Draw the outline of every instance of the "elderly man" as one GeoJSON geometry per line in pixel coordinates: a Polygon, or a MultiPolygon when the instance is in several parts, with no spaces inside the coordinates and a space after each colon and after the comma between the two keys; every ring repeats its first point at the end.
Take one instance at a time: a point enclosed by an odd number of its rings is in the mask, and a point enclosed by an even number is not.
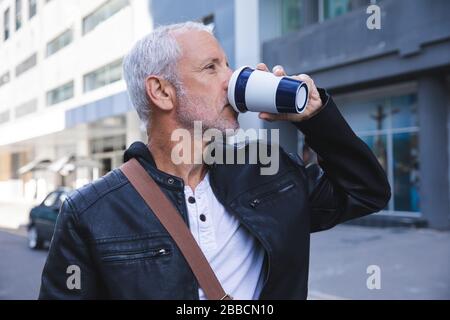
{"type": "MultiPolygon", "coordinates": [[[[317,89],[310,77],[303,75],[293,77],[307,82],[310,94],[307,110],[301,115],[258,114],[261,119],[290,121],[305,134],[308,145],[320,155],[320,165],[305,166],[301,160],[280,150],[278,171],[272,175],[260,175],[259,164],[239,164],[227,163],[210,165],[196,161],[174,164],[171,157],[174,144],[170,136],[177,129],[194,130],[194,121],[201,121],[204,130],[214,128],[222,131],[238,128],[237,115],[227,102],[228,83],[232,73],[223,50],[208,28],[200,24],[188,22],[181,24],[159,27],[136,44],[124,61],[124,74],[131,100],[147,130],[149,144],[135,143],[125,152],[125,161],[136,158],[174,206],[183,219],[225,291],[236,299],[307,299],[310,233],[328,229],[339,223],[378,211],[385,207],[390,197],[390,188],[383,170],[370,150],[352,131],[340,114],[331,97],[323,89],[317,89]]],[[[40,299],[205,299],[205,295],[179,248],[148,205],[144,201],[122,171],[116,169],[102,178],[72,193],[63,204],[42,277],[40,299]]],[[[285,75],[282,66],[273,71],[278,76],[285,75]]],[[[258,64],[257,69],[268,71],[264,64],[258,64]]],[[[208,141],[202,141],[199,148],[204,149],[208,141]]]]}

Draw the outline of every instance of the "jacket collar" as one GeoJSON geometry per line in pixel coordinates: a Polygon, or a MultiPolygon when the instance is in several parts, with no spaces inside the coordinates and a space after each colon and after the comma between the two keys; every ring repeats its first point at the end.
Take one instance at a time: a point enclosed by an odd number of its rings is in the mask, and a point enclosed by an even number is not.
{"type": "Polygon", "coordinates": [[[176,190],[184,189],[184,181],[180,178],[176,176],[171,175],[160,170],[157,167],[153,157],[147,145],[142,142],[138,141],[132,144],[124,153],[124,163],[133,158],[137,159],[140,163],[157,183],[169,189],[176,190]]]}
{"type": "Polygon", "coordinates": [[[139,141],[135,142],[125,151],[124,156],[124,162],[126,162],[131,159],[134,158],[139,158],[147,162],[154,167],[156,167],[156,164],[150,151],[147,146],[142,142],[139,141]]]}

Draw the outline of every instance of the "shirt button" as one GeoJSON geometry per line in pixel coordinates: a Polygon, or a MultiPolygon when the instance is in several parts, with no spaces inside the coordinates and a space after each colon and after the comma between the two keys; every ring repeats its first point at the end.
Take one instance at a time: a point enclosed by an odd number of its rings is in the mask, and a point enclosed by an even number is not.
{"type": "Polygon", "coordinates": [[[196,201],[194,197],[190,196],[188,199],[188,202],[192,204],[194,204],[196,201]]]}
{"type": "Polygon", "coordinates": [[[207,221],[206,220],[206,216],[203,214],[200,215],[200,220],[203,222],[207,221]]]}
{"type": "Polygon", "coordinates": [[[168,181],[168,184],[172,185],[174,183],[174,179],[172,178],[168,178],[167,183],[168,181]]]}

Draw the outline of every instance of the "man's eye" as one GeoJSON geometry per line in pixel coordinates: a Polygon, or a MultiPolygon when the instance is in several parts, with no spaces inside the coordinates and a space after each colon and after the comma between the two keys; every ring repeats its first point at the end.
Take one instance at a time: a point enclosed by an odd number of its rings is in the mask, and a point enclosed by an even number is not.
{"type": "Polygon", "coordinates": [[[211,64],[209,65],[208,65],[204,68],[206,69],[213,70],[217,69],[216,68],[215,64],[211,64]]]}

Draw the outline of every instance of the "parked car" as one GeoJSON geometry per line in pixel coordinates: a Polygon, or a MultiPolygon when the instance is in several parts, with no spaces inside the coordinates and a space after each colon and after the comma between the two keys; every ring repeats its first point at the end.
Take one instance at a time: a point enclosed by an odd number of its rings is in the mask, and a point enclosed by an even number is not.
{"type": "Polygon", "coordinates": [[[29,217],[28,232],[28,246],[32,249],[41,249],[45,244],[51,240],[54,232],[57,217],[62,204],[70,190],[69,188],[59,188],[48,194],[41,204],[31,209],[29,217]]]}

